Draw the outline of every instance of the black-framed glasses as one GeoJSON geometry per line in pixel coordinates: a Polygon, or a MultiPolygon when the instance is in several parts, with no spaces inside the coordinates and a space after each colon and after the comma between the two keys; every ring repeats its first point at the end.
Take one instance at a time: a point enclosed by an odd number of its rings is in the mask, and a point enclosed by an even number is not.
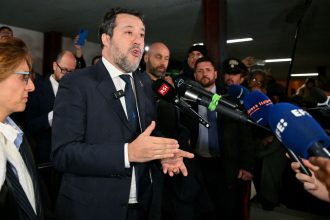
{"type": "Polygon", "coordinates": [[[23,79],[26,85],[27,85],[30,78],[31,72],[21,71],[23,72],[17,72],[15,73],[23,76],[23,79]]]}
{"type": "Polygon", "coordinates": [[[60,66],[57,62],[55,62],[61,71],[62,74],[70,73],[74,70],[69,70],[60,66]]]}

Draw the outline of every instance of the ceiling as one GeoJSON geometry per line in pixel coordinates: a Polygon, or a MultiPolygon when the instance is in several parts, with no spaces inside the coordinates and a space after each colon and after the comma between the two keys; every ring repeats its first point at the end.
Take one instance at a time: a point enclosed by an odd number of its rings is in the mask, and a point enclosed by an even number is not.
{"type": "MultiPolygon", "coordinates": [[[[43,32],[54,31],[60,32],[65,36],[75,36],[82,27],[89,30],[88,41],[97,42],[97,34],[98,26],[104,13],[113,7],[134,8],[141,10],[145,14],[146,32],[146,44],[156,41],[162,41],[168,45],[171,51],[171,58],[177,60],[183,60],[189,47],[194,43],[203,41],[203,13],[201,0],[154,0],[150,1],[124,0],[69,0],[49,0],[45,1],[39,0],[11,0],[2,1],[0,11],[0,23],[43,32]]],[[[293,73],[316,72],[317,66],[323,66],[329,69],[330,63],[330,0],[313,0],[308,10],[298,7],[305,4],[306,0],[227,0],[228,7],[227,12],[227,35],[228,39],[247,37],[252,37],[255,41],[227,45],[227,55],[231,57],[237,57],[241,59],[247,56],[253,56],[258,59],[283,58],[290,58],[293,50],[295,32],[297,28],[297,22],[304,13],[296,50],[296,59],[293,66],[293,73]]],[[[289,68],[289,63],[277,63],[266,65],[277,79],[285,79],[289,68]]]]}

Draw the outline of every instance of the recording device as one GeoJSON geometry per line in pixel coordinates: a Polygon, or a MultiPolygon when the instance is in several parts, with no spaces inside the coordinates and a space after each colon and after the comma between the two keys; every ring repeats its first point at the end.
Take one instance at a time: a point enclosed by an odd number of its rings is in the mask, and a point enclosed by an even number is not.
{"type": "Polygon", "coordinates": [[[88,31],[87,30],[82,28],[79,33],[78,36],[78,40],[76,44],[82,46],[84,45],[88,35],[88,31]]]}
{"type": "Polygon", "coordinates": [[[256,123],[250,120],[244,113],[237,109],[233,109],[219,103],[218,105],[214,106],[211,99],[204,96],[191,89],[187,88],[185,90],[181,91],[181,96],[189,100],[196,102],[201,105],[206,107],[210,110],[211,105],[215,108],[212,110],[216,110],[219,113],[229,117],[235,120],[241,121],[241,122],[245,123],[247,122],[261,128],[268,130],[267,128],[263,127],[256,123]]]}
{"type": "Polygon", "coordinates": [[[327,149],[330,145],[330,138],[317,122],[307,112],[300,108],[296,106],[289,103],[278,103],[269,109],[269,124],[271,129],[279,140],[288,148],[289,148],[299,156],[305,158],[312,156],[319,156],[323,157],[330,158],[330,154],[327,149]]]}
{"type": "Polygon", "coordinates": [[[264,126],[268,126],[268,118],[269,112],[268,114],[269,108],[273,106],[272,102],[266,95],[259,91],[253,91],[245,96],[243,99],[244,103],[244,108],[246,109],[247,113],[251,118],[252,120],[260,125],[264,126]]]}
{"type": "Polygon", "coordinates": [[[190,80],[186,80],[186,81],[182,79],[175,79],[175,85],[177,89],[178,87],[178,91],[180,95],[184,94],[186,90],[190,90],[193,91],[201,96],[207,97],[208,98],[212,100],[215,96],[220,96],[219,100],[217,101],[231,108],[238,108],[238,105],[235,103],[230,102],[230,101],[225,99],[221,96],[213,93],[204,89],[198,82],[190,80]]]}
{"type": "Polygon", "coordinates": [[[123,90],[119,90],[117,91],[113,94],[116,99],[118,99],[124,96],[125,96],[125,92],[123,90]]]}
{"type": "Polygon", "coordinates": [[[166,81],[162,79],[158,79],[153,82],[152,87],[153,91],[161,98],[170,103],[174,104],[179,110],[193,119],[198,120],[199,123],[208,128],[210,126],[208,122],[194,110],[191,107],[188,103],[184,101],[181,97],[179,98],[176,91],[174,87],[166,81]]]}
{"type": "Polygon", "coordinates": [[[241,85],[237,84],[235,84],[228,86],[228,87],[227,91],[229,96],[233,97],[239,100],[241,104],[244,104],[244,100],[245,96],[249,94],[249,90],[245,87],[241,85]]]}
{"type": "MultiPolygon", "coordinates": [[[[262,124],[262,126],[269,126],[269,120],[270,114],[273,114],[269,111],[275,106],[267,100],[269,100],[269,98],[261,92],[255,91],[246,96],[244,103],[245,103],[245,108],[247,108],[249,113],[253,115],[251,115],[252,120],[253,120],[259,124],[262,124]]],[[[300,171],[305,174],[310,176],[312,175],[308,168],[303,164],[301,158],[295,154],[295,152],[291,150],[289,146],[283,144],[287,153],[288,153],[291,159],[292,160],[298,162],[300,166],[300,171]]],[[[283,143],[281,140],[279,142],[283,143]]]]}

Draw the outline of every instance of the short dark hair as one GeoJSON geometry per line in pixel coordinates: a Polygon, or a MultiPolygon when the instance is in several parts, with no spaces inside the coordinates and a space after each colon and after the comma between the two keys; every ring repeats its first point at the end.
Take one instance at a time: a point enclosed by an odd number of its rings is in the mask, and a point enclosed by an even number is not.
{"type": "Polygon", "coordinates": [[[137,10],[131,9],[113,8],[104,15],[103,20],[99,28],[98,36],[101,43],[101,47],[103,48],[102,38],[101,40],[101,38],[103,33],[109,34],[110,38],[113,36],[113,31],[116,25],[116,18],[118,14],[127,14],[135,16],[139,18],[140,18],[144,25],[144,23],[143,14],[137,10]]]}
{"type": "Polygon", "coordinates": [[[195,68],[196,70],[197,65],[202,62],[210,62],[212,66],[213,66],[215,70],[217,69],[215,64],[213,60],[211,58],[207,57],[202,57],[198,59],[197,59],[195,63],[195,68]]]}
{"type": "Polygon", "coordinates": [[[1,26],[0,28],[0,32],[3,30],[8,30],[13,33],[13,31],[10,27],[6,26],[1,26]]]}

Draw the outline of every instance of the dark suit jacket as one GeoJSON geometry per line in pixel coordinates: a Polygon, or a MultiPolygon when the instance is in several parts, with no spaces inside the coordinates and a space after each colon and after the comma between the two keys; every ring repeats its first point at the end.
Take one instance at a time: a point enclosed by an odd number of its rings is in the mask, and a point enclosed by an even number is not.
{"type": "MultiPolygon", "coordinates": [[[[132,174],[130,169],[125,168],[124,157],[124,143],[128,143],[135,139],[138,134],[134,133],[129,126],[125,113],[119,99],[113,97],[116,90],[113,82],[103,63],[99,61],[96,65],[77,71],[62,78],[57,96],[55,101],[52,142],[52,157],[56,168],[64,173],[57,203],[57,213],[60,220],[71,219],[113,219],[124,220],[126,216],[132,174]]],[[[134,78],[142,131],[149,125],[153,117],[153,107],[150,100],[145,97],[143,82],[138,74],[134,74],[134,78]]],[[[159,162],[150,163],[152,171],[153,183],[157,182],[155,175],[160,173],[159,162]]],[[[148,210],[147,202],[142,199],[141,204],[148,210]]]]}
{"type": "MultiPolygon", "coordinates": [[[[255,161],[255,144],[252,138],[251,128],[250,125],[235,120],[225,115],[218,113],[218,132],[221,160],[224,168],[226,169],[221,171],[221,175],[224,176],[225,183],[229,186],[237,181],[237,177],[239,169],[243,169],[247,170],[251,172],[253,170],[255,161]]],[[[184,124],[191,130],[191,146],[195,148],[197,141],[198,137],[199,125],[197,122],[190,120],[184,120],[184,124]]],[[[223,93],[217,86],[217,94],[223,93]]],[[[197,104],[194,107],[197,112],[198,112],[197,104]]],[[[233,98],[232,102],[236,102],[233,98]]]]}
{"type": "Polygon", "coordinates": [[[0,194],[0,207],[1,219],[12,220],[43,220],[43,209],[41,201],[39,187],[36,170],[29,144],[27,142],[24,138],[20,148],[20,152],[28,170],[31,176],[34,188],[36,203],[37,214],[36,215],[24,192],[23,188],[22,188],[16,175],[10,167],[10,163],[7,163],[7,167],[6,178],[5,182],[1,189],[0,194]]]}
{"type": "Polygon", "coordinates": [[[32,136],[34,142],[35,141],[36,147],[35,145],[36,159],[37,163],[43,162],[47,162],[50,160],[51,146],[51,128],[49,124],[48,117],[48,113],[53,110],[55,96],[50,81],[48,74],[45,79],[41,80],[36,84],[36,90],[29,95],[29,100],[26,107],[25,114],[27,129],[32,136]]]}

